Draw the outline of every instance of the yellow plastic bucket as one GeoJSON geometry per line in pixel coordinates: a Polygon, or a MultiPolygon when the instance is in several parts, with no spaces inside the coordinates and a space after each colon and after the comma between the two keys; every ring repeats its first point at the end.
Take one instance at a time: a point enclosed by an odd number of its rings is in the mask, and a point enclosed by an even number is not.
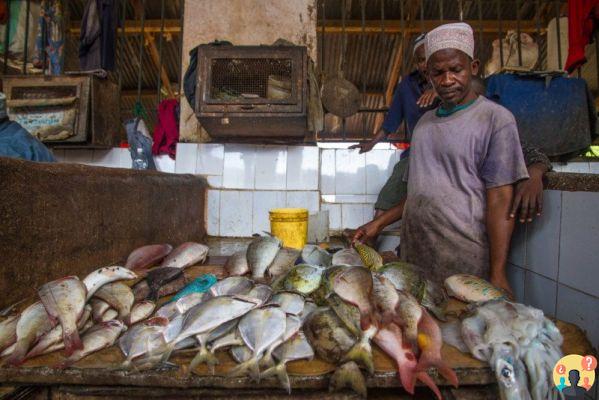
{"type": "Polygon", "coordinates": [[[308,224],[308,210],[301,208],[281,208],[269,210],[271,230],[271,234],[279,239],[283,242],[283,246],[299,249],[303,248],[307,242],[308,224]]]}

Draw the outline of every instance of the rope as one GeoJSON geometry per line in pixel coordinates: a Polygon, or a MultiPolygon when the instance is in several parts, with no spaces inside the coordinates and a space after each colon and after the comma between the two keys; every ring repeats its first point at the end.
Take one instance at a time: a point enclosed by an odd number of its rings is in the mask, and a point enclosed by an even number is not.
{"type": "Polygon", "coordinates": [[[138,78],[137,93],[136,102],[134,108],[134,112],[135,116],[140,116],[143,111],[143,106],[141,103],[141,97],[142,75],[143,72],[142,63],[144,51],[144,39],[145,17],[145,8],[146,0],[141,0],[142,5],[141,18],[141,27],[139,39],[139,53],[138,74],[138,78]]]}
{"type": "MultiPolygon", "coordinates": [[[[160,102],[161,98],[161,76],[163,60],[163,36],[164,32],[165,10],[165,0],[161,0],[161,24],[159,42],[159,61],[157,77],[157,106],[160,102]]],[[[185,0],[180,0],[183,1],[185,0]]]]}

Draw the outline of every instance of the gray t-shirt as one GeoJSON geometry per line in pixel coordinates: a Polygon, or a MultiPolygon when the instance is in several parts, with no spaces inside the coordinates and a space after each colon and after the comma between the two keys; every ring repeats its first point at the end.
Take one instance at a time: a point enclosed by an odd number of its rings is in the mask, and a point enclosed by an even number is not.
{"type": "Polygon", "coordinates": [[[487,278],[489,274],[489,246],[486,231],[486,189],[511,184],[528,177],[514,117],[507,109],[481,96],[471,106],[446,117],[437,117],[434,111],[429,111],[419,121],[414,131],[409,164],[408,194],[402,221],[401,258],[431,271],[431,278],[441,282],[447,277],[457,273],[469,273],[487,278]]]}

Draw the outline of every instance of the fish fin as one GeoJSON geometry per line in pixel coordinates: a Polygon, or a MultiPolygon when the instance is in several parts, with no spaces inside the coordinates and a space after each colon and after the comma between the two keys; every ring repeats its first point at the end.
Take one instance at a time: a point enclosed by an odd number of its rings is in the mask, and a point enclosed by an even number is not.
{"type": "Polygon", "coordinates": [[[275,362],[272,356],[272,352],[269,348],[266,353],[264,355],[260,360],[259,362],[259,366],[263,368],[271,368],[275,366],[275,362]]]}
{"type": "Polygon", "coordinates": [[[259,360],[254,356],[246,361],[238,365],[230,371],[226,376],[231,377],[250,376],[254,380],[258,382],[260,381],[259,360]]]}
{"type": "Polygon", "coordinates": [[[422,372],[415,373],[413,385],[414,384],[416,379],[420,380],[422,382],[433,391],[437,399],[438,400],[442,400],[443,398],[440,391],[438,387],[435,383],[434,381],[426,372],[422,371],[422,372]]]}
{"type": "Polygon", "coordinates": [[[330,378],[329,387],[329,392],[336,392],[348,387],[363,398],[367,398],[367,388],[365,379],[358,366],[355,362],[347,362],[336,369],[330,378]]]}
{"type": "Polygon", "coordinates": [[[426,308],[438,319],[441,321],[445,322],[448,320],[444,309],[441,308],[436,306],[427,306],[426,308]]]}
{"type": "Polygon", "coordinates": [[[427,357],[426,353],[423,353],[416,367],[416,371],[419,372],[426,371],[430,367],[434,367],[438,370],[439,374],[443,376],[451,385],[457,388],[459,384],[458,379],[456,374],[442,359],[438,358],[433,358],[427,357]]]}
{"type": "Polygon", "coordinates": [[[275,366],[269,368],[261,374],[261,378],[268,378],[274,376],[276,376],[278,380],[281,384],[284,389],[286,390],[288,394],[291,394],[291,389],[289,377],[287,373],[285,363],[280,363],[275,366]]]}
{"type": "Polygon", "coordinates": [[[398,371],[399,379],[403,387],[408,393],[412,395],[414,394],[415,378],[414,364],[410,367],[405,363],[401,363],[396,360],[398,371]]]}
{"type": "Polygon", "coordinates": [[[443,342],[456,348],[461,352],[468,354],[470,352],[464,341],[462,337],[461,328],[461,321],[458,320],[456,321],[439,324],[442,334],[443,342]]]}
{"type": "Polygon", "coordinates": [[[26,355],[29,347],[27,342],[21,340],[17,341],[16,345],[13,351],[10,355],[6,360],[7,365],[15,366],[20,366],[25,360],[26,355]]]}
{"type": "Polygon", "coordinates": [[[354,361],[358,365],[364,366],[368,372],[371,376],[374,372],[374,367],[372,353],[370,343],[366,342],[357,342],[347,353],[343,358],[342,362],[354,361]]]}
{"type": "Polygon", "coordinates": [[[71,355],[75,350],[79,350],[83,349],[83,344],[81,340],[77,331],[69,332],[64,331],[63,338],[65,349],[64,353],[67,357],[71,355]]]}
{"type": "Polygon", "coordinates": [[[206,363],[210,369],[212,374],[214,375],[214,367],[219,364],[219,362],[215,355],[209,352],[205,346],[201,346],[200,350],[192,360],[189,366],[189,373],[193,372],[197,366],[203,363],[206,363]]]}
{"type": "Polygon", "coordinates": [[[160,359],[160,362],[165,363],[167,362],[175,348],[176,344],[176,341],[172,341],[174,342],[169,343],[166,348],[160,359]]]}

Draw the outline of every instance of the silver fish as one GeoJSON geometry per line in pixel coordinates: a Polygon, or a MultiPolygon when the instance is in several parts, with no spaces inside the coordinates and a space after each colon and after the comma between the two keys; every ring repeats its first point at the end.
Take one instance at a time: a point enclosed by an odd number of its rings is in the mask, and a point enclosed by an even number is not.
{"type": "Polygon", "coordinates": [[[229,277],[222,280],[213,285],[208,291],[205,296],[205,300],[211,297],[221,296],[228,295],[245,295],[251,290],[253,286],[253,282],[249,279],[245,277],[239,276],[235,276],[233,277],[229,277]]]}
{"type": "Polygon", "coordinates": [[[289,394],[291,393],[291,387],[286,368],[287,362],[296,360],[307,359],[312,359],[314,356],[314,352],[310,344],[306,338],[303,332],[299,332],[297,335],[277,347],[273,353],[275,357],[280,362],[276,365],[268,369],[261,374],[261,378],[267,378],[275,375],[279,381],[289,394]]]}
{"type": "MultiPolygon", "coordinates": [[[[50,346],[41,352],[39,355],[47,354],[64,349],[64,344],[61,339],[60,341],[50,346]]],[[[94,322],[90,319],[88,319],[85,323],[80,329],[79,331],[80,335],[82,335],[86,332],[93,326],[94,326],[94,322]]],[[[29,355],[26,357],[29,358],[29,355]]]]}
{"type": "Polygon", "coordinates": [[[89,300],[99,288],[106,284],[121,280],[127,280],[136,279],[137,275],[132,271],[124,267],[118,266],[109,266],[107,267],[99,268],[86,276],[82,281],[87,290],[86,300],[89,300]]]}
{"type": "Polygon", "coordinates": [[[226,335],[231,331],[234,331],[237,325],[238,320],[234,319],[223,324],[211,331],[196,335],[195,337],[200,346],[200,351],[190,366],[190,370],[193,370],[198,365],[205,362],[214,374],[214,366],[218,364],[218,360],[214,355],[214,351],[208,349],[207,344],[216,340],[226,335]]]}
{"type": "Polygon", "coordinates": [[[183,269],[196,264],[204,262],[207,258],[209,249],[208,246],[199,243],[191,242],[186,242],[176,248],[166,257],[161,266],[164,267],[169,267],[183,269]]]}
{"type": "Polygon", "coordinates": [[[47,283],[38,289],[38,294],[49,316],[52,321],[59,321],[63,328],[63,341],[65,344],[65,353],[68,357],[76,350],[81,350],[83,346],[77,330],[77,322],[82,315],[86,300],[86,287],[76,276],[70,276],[47,283]]]}
{"type": "Polygon", "coordinates": [[[249,245],[247,251],[247,261],[252,274],[252,278],[259,280],[264,279],[265,272],[275,258],[276,255],[281,247],[282,243],[278,238],[269,236],[265,237],[259,237],[253,240],[249,245]]]}
{"type": "Polygon", "coordinates": [[[16,330],[17,341],[11,355],[7,361],[7,364],[17,366],[23,362],[28,351],[31,345],[37,341],[41,336],[50,330],[56,325],[50,318],[47,313],[45,308],[41,302],[37,302],[25,309],[22,313],[17,323],[16,330]]]}
{"type": "Polygon", "coordinates": [[[16,316],[11,316],[5,319],[0,322],[0,352],[15,343],[17,339],[16,330],[17,324],[20,316],[14,315],[16,316]]]}
{"type": "Polygon", "coordinates": [[[132,327],[119,338],[119,347],[127,359],[123,364],[124,368],[130,366],[134,359],[162,348],[166,347],[166,342],[162,333],[168,324],[168,320],[160,317],[154,317],[132,327]]]}
{"type": "Polygon", "coordinates": [[[272,284],[273,289],[276,291],[292,291],[304,295],[308,295],[317,290],[321,284],[322,275],[325,270],[321,267],[303,264],[300,264],[293,267],[287,274],[279,276],[272,284]]]}
{"type": "Polygon", "coordinates": [[[56,367],[63,369],[67,368],[88,355],[113,345],[116,341],[123,330],[126,330],[126,326],[120,321],[113,320],[99,324],[93,327],[84,334],[82,338],[83,348],[74,352],[74,353],[56,367]]]}
{"type": "Polygon", "coordinates": [[[224,267],[227,272],[229,276],[239,276],[247,274],[250,271],[245,250],[234,253],[228,258],[226,262],[224,267]]]}
{"type": "Polygon", "coordinates": [[[88,301],[92,308],[92,319],[97,322],[102,320],[101,319],[103,314],[109,309],[110,309],[110,304],[98,298],[92,298],[92,299],[88,301]]]}
{"type": "Polygon", "coordinates": [[[189,310],[196,305],[202,302],[203,300],[204,293],[194,292],[175,301],[167,303],[158,310],[155,315],[167,318],[167,319],[171,320],[178,315],[183,315],[189,310]]]}
{"type": "Polygon", "coordinates": [[[353,248],[346,248],[348,249],[343,249],[333,254],[332,259],[332,265],[360,266],[364,266],[361,258],[357,251],[353,248]]]}
{"type": "Polygon", "coordinates": [[[278,305],[285,313],[295,315],[299,315],[303,311],[304,307],[305,301],[304,297],[296,293],[288,292],[281,292],[274,295],[272,299],[272,303],[278,305]]]}
{"type": "Polygon", "coordinates": [[[237,366],[229,372],[228,376],[243,376],[248,373],[255,380],[259,381],[260,377],[259,365],[259,361],[262,356],[272,344],[279,340],[285,334],[286,326],[286,314],[281,309],[273,307],[265,307],[267,308],[256,309],[251,311],[240,320],[238,328],[241,337],[246,345],[251,349],[253,353],[251,358],[237,366]]]}
{"type": "MultiPolygon", "coordinates": [[[[62,342],[63,336],[63,327],[59,324],[43,335],[33,348],[27,353],[26,358],[27,359],[46,353],[47,349],[58,343],[62,342]]],[[[90,319],[92,310],[90,305],[86,305],[81,317],[77,323],[77,328],[79,332],[90,319]]],[[[65,347],[63,342],[61,348],[65,347]]]]}
{"type": "Polygon", "coordinates": [[[316,304],[314,302],[307,300],[309,301],[305,301],[303,310],[302,310],[298,316],[303,326],[303,324],[310,316],[310,314],[318,308],[316,304]]]}
{"type": "Polygon", "coordinates": [[[156,305],[153,301],[145,300],[138,303],[134,304],[131,310],[129,319],[123,322],[130,326],[134,324],[147,318],[151,315],[154,310],[156,305]]]}
{"type": "Polygon", "coordinates": [[[318,246],[314,245],[306,245],[301,252],[301,257],[304,264],[314,265],[324,267],[328,267],[332,265],[332,257],[327,251],[322,249],[318,246]]]}
{"type": "Polygon", "coordinates": [[[238,334],[237,330],[235,330],[213,341],[210,345],[209,351],[213,354],[218,350],[224,348],[235,346],[239,346],[243,345],[243,341],[238,334]]]}
{"type": "MultiPolygon", "coordinates": [[[[256,303],[227,296],[221,296],[212,298],[193,307],[186,315],[180,332],[169,344],[169,348],[165,354],[164,362],[170,356],[170,352],[178,342],[188,337],[195,336],[212,331],[221,325],[227,322],[240,317],[256,306],[256,303]]],[[[191,363],[195,366],[199,362],[208,360],[210,356],[204,344],[201,350],[191,363]]],[[[194,369],[190,365],[190,370],[194,369]]]]}
{"type": "Polygon", "coordinates": [[[252,350],[250,350],[247,346],[243,345],[239,345],[239,346],[232,347],[230,351],[231,355],[236,362],[241,364],[242,363],[246,362],[252,358],[253,354],[252,350]]]}
{"type": "Polygon", "coordinates": [[[132,306],[134,302],[134,296],[130,287],[121,282],[113,282],[104,285],[95,293],[95,297],[99,298],[107,303],[118,311],[120,320],[125,320],[129,317],[132,306]]]}
{"type": "Polygon", "coordinates": [[[301,251],[293,248],[286,247],[282,247],[278,252],[272,262],[268,268],[268,272],[270,276],[274,277],[285,274],[294,266],[298,258],[300,257],[301,251]]]}
{"type": "Polygon", "coordinates": [[[247,293],[247,297],[253,298],[259,301],[259,305],[265,304],[271,297],[273,291],[271,287],[267,285],[261,284],[257,284],[247,293]]]}
{"type": "Polygon", "coordinates": [[[173,249],[171,245],[167,244],[155,244],[153,245],[148,245],[140,247],[132,251],[126,260],[125,267],[131,270],[143,270],[152,266],[166,257],[173,249]]]}
{"type": "Polygon", "coordinates": [[[103,314],[100,320],[100,322],[106,322],[115,319],[117,319],[119,314],[117,310],[110,308],[103,314]]]}
{"type": "Polygon", "coordinates": [[[301,320],[297,316],[291,315],[287,315],[286,319],[286,323],[285,332],[279,339],[271,344],[260,361],[258,366],[269,368],[275,365],[272,354],[277,347],[291,338],[298,333],[301,327],[301,320]]]}

